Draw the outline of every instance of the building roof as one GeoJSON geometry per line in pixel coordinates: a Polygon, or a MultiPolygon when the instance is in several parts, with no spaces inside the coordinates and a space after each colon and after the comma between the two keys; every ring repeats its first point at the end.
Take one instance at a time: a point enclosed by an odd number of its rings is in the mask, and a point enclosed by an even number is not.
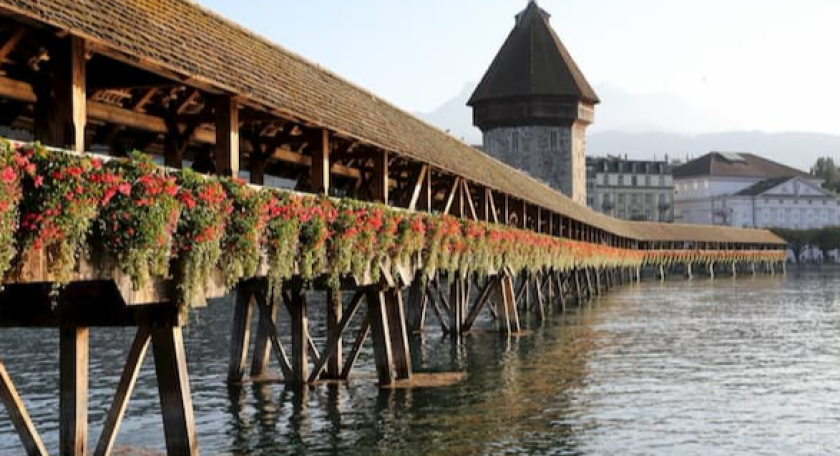
{"type": "Polygon", "coordinates": [[[550,15],[532,0],[523,12],[516,16],[516,24],[467,104],[471,106],[484,101],[511,98],[539,96],[551,96],[596,104],[601,101],[549,23],[550,15]]]}
{"type": "MultiPolygon", "coordinates": [[[[642,241],[658,240],[653,234],[667,233],[676,240],[693,241],[783,244],[782,240],[768,231],[732,229],[713,231],[699,227],[664,225],[652,229],[645,225],[613,219],[580,205],[546,185],[427,124],[332,73],[189,1],[177,0],[0,0],[0,13],[19,15],[33,22],[47,24],[95,44],[98,51],[149,67],[154,67],[226,93],[235,94],[244,103],[280,113],[400,155],[430,164],[440,169],[562,215],[621,236],[642,241]]],[[[530,4],[519,20],[548,22],[547,14],[530,4]]],[[[574,77],[577,89],[583,91],[584,86],[574,77]]],[[[571,72],[583,79],[575,65],[571,72]]],[[[597,101],[590,87],[587,97],[597,101]]]]}
{"type": "Polygon", "coordinates": [[[809,174],[797,169],[772,161],[751,153],[716,152],[712,152],[673,169],[674,177],[678,179],[709,176],[714,177],[735,177],[766,178],[799,177],[810,179],[814,177],[809,174]]]}
{"type": "Polygon", "coordinates": [[[639,174],[668,175],[672,173],[672,166],[668,161],[648,160],[630,160],[614,156],[606,157],[586,157],[586,166],[596,173],[626,173],[639,174]]]}
{"type": "Polygon", "coordinates": [[[778,186],[792,179],[789,177],[783,177],[779,178],[774,178],[763,180],[734,194],[737,196],[757,196],[762,194],[769,190],[778,186]]]}

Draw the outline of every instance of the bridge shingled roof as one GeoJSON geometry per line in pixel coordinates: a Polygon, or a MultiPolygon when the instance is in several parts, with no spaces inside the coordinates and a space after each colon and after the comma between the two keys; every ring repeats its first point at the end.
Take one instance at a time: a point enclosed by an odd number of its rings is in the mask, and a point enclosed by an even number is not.
{"type": "Polygon", "coordinates": [[[361,141],[431,165],[544,208],[624,237],[640,240],[765,243],[782,244],[782,240],[767,231],[715,227],[645,224],[615,220],[578,205],[544,184],[500,162],[410,115],[367,91],[283,48],[194,3],[183,0],[0,0],[0,9],[64,30],[132,60],[159,67],[196,82],[239,96],[243,99],[361,141]]]}

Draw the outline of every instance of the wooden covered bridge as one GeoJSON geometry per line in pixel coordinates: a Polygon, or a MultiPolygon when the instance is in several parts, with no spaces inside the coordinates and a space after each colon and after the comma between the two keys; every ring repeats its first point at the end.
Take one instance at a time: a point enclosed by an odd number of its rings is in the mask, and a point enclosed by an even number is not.
{"type": "MultiPolygon", "coordinates": [[[[0,260],[8,260],[0,302],[0,327],[58,328],[60,332],[60,455],[81,456],[87,453],[87,356],[89,327],[137,327],[137,334],[95,455],[109,454],[149,344],[154,352],[169,455],[195,455],[198,451],[182,334],[185,310],[237,289],[229,382],[242,382],[245,374],[252,311],[260,312],[250,376],[264,376],[272,355],[288,384],[347,378],[369,332],[374,343],[379,383],[388,384],[412,377],[408,334],[424,330],[427,315],[453,336],[470,330],[485,310],[504,334],[520,331],[520,310],[544,314],[546,308],[597,295],[617,284],[639,279],[643,268],[699,267],[714,274],[716,263],[730,272],[771,272],[784,261],[784,242],[767,231],[618,221],[580,206],[547,186],[428,125],[333,74],[186,0],[0,0],[0,125],[5,135],[69,151],[49,151],[26,145],[9,146],[0,168],[8,202],[0,202],[0,242],[0,260]],[[99,245],[91,233],[103,232],[120,197],[140,208],[175,203],[182,217],[172,220],[173,252],[164,256],[182,269],[140,273],[114,261],[79,254],[83,249],[62,244],[71,234],[43,217],[73,221],[81,244],[99,245]],[[247,177],[255,186],[284,186],[293,190],[270,193],[262,223],[296,227],[290,251],[275,245],[274,262],[262,255],[249,272],[202,274],[203,268],[227,270],[235,251],[207,249],[198,257],[191,242],[220,244],[249,219],[248,205],[234,198],[236,183],[172,172],[187,164],[210,175],[247,177]],[[317,291],[327,293],[327,344],[317,348],[309,335],[307,296],[317,291]],[[366,252],[367,265],[336,268],[340,249],[353,255],[362,222],[372,226],[369,241],[388,252],[366,252]],[[108,157],[126,157],[134,149],[162,158],[168,169],[73,154],[88,151],[108,157]],[[274,322],[281,304],[291,316],[291,343],[285,346],[274,322]],[[129,184],[159,182],[154,201],[133,200],[129,184]],[[343,339],[356,313],[364,320],[345,357],[343,339]],[[207,223],[205,231],[180,242],[187,223],[207,223]],[[84,200],[90,182],[100,185],[96,200],[84,200]],[[459,262],[431,267],[451,254],[461,256],[459,262]],[[51,206],[57,187],[69,202],[51,206]],[[227,182],[219,198],[206,194],[221,182],[227,182]],[[313,243],[311,218],[323,222],[313,243]],[[109,179],[127,179],[112,188],[104,187],[109,179]],[[289,273],[275,272],[285,257],[289,273]],[[202,197],[190,203],[189,187],[202,197]],[[339,227],[342,215],[350,216],[350,225],[339,227]],[[70,206],[87,215],[70,217],[70,206]],[[203,257],[215,264],[193,264],[203,257]],[[337,239],[354,239],[341,248],[337,239]],[[76,182],[67,194],[62,184],[76,182]]],[[[48,454],[8,374],[0,361],[0,393],[28,454],[48,454]]],[[[151,258],[107,240],[120,258],[152,262],[151,258]]],[[[148,219],[114,219],[112,233],[131,225],[148,219]]],[[[269,191],[243,186],[251,194],[269,191]]]]}

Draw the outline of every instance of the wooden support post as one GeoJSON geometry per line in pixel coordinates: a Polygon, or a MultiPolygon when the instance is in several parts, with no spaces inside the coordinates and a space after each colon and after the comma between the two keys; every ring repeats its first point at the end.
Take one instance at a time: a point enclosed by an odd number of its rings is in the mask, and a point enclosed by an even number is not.
{"type": "Polygon", "coordinates": [[[164,426],[164,430],[168,456],[198,456],[199,452],[195,426],[194,414],[190,389],[186,356],[181,326],[164,325],[154,329],[152,333],[152,341],[164,426]]]}
{"type": "Polygon", "coordinates": [[[216,145],[215,154],[217,175],[238,177],[240,166],[239,121],[239,103],[235,97],[224,95],[214,97],[214,102],[216,126],[216,145]]]}
{"type": "Polygon", "coordinates": [[[371,320],[370,311],[368,311],[358,332],[350,353],[344,365],[341,375],[341,379],[348,379],[358,357],[362,346],[371,328],[371,320]]]}
{"type": "Polygon", "coordinates": [[[322,128],[316,147],[312,148],[312,165],[310,168],[310,188],[313,193],[323,195],[330,195],[330,140],[328,130],[322,128]]]}
{"type": "Polygon", "coordinates": [[[426,293],[426,280],[422,273],[418,271],[416,274],[409,291],[408,307],[407,311],[408,315],[408,330],[412,332],[420,332],[424,329],[426,312],[428,305],[428,299],[426,293]]]}
{"type": "Polygon", "coordinates": [[[595,277],[595,289],[597,297],[602,295],[602,285],[601,272],[600,268],[594,268],[593,270],[595,277]]]}
{"type": "Polygon", "coordinates": [[[556,275],[558,295],[562,312],[565,313],[566,309],[566,292],[563,279],[563,273],[558,272],[556,275]]]}
{"type": "Polygon", "coordinates": [[[409,380],[412,375],[411,357],[410,352],[402,294],[400,290],[396,289],[392,289],[385,292],[386,302],[386,307],[394,365],[394,371],[397,380],[409,380]]]}
{"type": "Polygon", "coordinates": [[[460,335],[463,322],[462,306],[463,286],[462,280],[455,272],[450,278],[449,283],[450,287],[449,312],[449,326],[450,334],[455,335],[460,335]]]}
{"type": "Polygon", "coordinates": [[[85,456],[87,449],[88,415],[88,402],[89,332],[88,328],[71,325],[60,328],[60,402],[59,407],[60,425],[59,429],[60,439],[60,456],[85,456]]]}
{"type": "MultiPolygon", "coordinates": [[[[267,373],[270,360],[272,343],[270,339],[270,331],[277,319],[279,309],[278,300],[274,297],[268,299],[264,290],[255,291],[255,297],[258,293],[266,302],[266,309],[270,318],[270,323],[267,325],[260,323],[258,324],[254,347],[250,375],[253,377],[260,377],[267,373]]],[[[265,318],[260,311],[258,319],[261,320],[265,318]]]]}
{"type": "Polygon", "coordinates": [[[50,61],[47,67],[47,74],[43,74],[39,83],[34,87],[37,98],[35,109],[35,139],[47,145],[69,149],[79,152],[85,151],[85,132],[87,117],[86,70],[86,46],[83,39],[73,36],[59,40],[50,51],[50,61]]]}
{"type": "Polygon", "coordinates": [[[501,332],[507,335],[510,335],[512,331],[511,322],[511,317],[509,313],[510,306],[509,305],[509,300],[512,299],[508,294],[505,283],[504,278],[498,281],[495,285],[497,288],[497,293],[500,299],[496,302],[498,307],[497,312],[499,317],[497,323],[500,328],[501,332]]]}
{"type": "MultiPolygon", "coordinates": [[[[363,292],[357,291],[350,303],[347,309],[347,313],[340,316],[340,320],[330,329],[327,340],[324,353],[323,354],[310,375],[309,382],[312,383],[316,381],[330,362],[332,358],[341,353],[341,347],[342,335],[349,325],[359,308],[364,296],[363,292]]],[[[349,371],[345,365],[335,377],[328,373],[326,377],[333,379],[346,379],[345,370],[349,371]]],[[[358,354],[358,350],[361,343],[358,339],[350,356],[352,361],[347,361],[351,364],[355,362],[355,358],[358,354]]]]}
{"type": "Polygon", "coordinates": [[[253,305],[253,292],[248,285],[243,284],[237,287],[236,296],[236,301],[232,323],[228,382],[234,384],[241,383],[244,377],[250,339],[250,331],[253,305]]]}
{"type": "Polygon", "coordinates": [[[291,296],[287,301],[287,305],[291,320],[292,346],[291,362],[292,374],[292,378],[286,380],[289,383],[305,383],[308,378],[308,359],[309,339],[308,316],[306,297],[304,290],[291,290],[291,296]]]}
{"type": "Polygon", "coordinates": [[[519,333],[521,329],[516,302],[515,301],[513,285],[513,280],[510,275],[505,275],[502,280],[504,296],[504,300],[509,318],[510,326],[510,333],[519,333]]]}
{"type": "Polygon", "coordinates": [[[390,333],[390,328],[387,315],[385,291],[370,291],[367,296],[367,300],[369,308],[369,314],[371,323],[375,357],[378,377],[380,386],[387,386],[393,384],[396,377],[393,368],[393,354],[390,333]]]}
{"type": "Polygon", "coordinates": [[[109,456],[112,451],[129,402],[146,355],[151,335],[149,328],[141,326],[138,330],[129,352],[127,360],[111,407],[108,413],[94,456],[109,456]]]}
{"type": "Polygon", "coordinates": [[[373,193],[374,201],[386,205],[389,203],[389,153],[384,151],[374,155],[374,174],[372,183],[373,187],[373,193]]]}
{"type": "Polygon", "coordinates": [[[326,357],[326,377],[332,379],[336,379],[340,378],[342,367],[342,340],[340,331],[343,332],[343,328],[339,327],[343,315],[343,298],[341,290],[329,290],[327,293],[327,335],[336,335],[335,344],[335,348],[328,354],[325,352],[323,356],[326,357]]]}
{"type": "Polygon", "coordinates": [[[470,331],[481,312],[488,302],[489,302],[497,288],[496,284],[499,280],[497,276],[489,279],[482,289],[475,304],[468,314],[462,329],[465,332],[470,331]]]}
{"type": "Polygon", "coordinates": [[[577,269],[573,271],[575,290],[575,296],[578,303],[582,302],[583,298],[581,279],[580,280],[581,270],[577,269]]]}
{"type": "Polygon", "coordinates": [[[709,265],[709,269],[710,277],[713,281],[715,278],[715,273],[714,266],[714,262],[710,262],[709,265]]]}
{"type": "Polygon", "coordinates": [[[0,400],[4,404],[12,422],[21,440],[23,446],[27,454],[33,456],[48,456],[48,454],[42,440],[35,427],[29,414],[8,373],[1,359],[0,362],[0,400]]]}

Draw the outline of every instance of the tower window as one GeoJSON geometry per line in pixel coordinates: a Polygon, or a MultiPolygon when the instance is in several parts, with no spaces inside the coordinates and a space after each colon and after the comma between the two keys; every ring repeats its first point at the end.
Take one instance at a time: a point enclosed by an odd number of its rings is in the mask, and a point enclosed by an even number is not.
{"type": "Polygon", "coordinates": [[[552,152],[560,151],[559,150],[559,135],[557,131],[553,130],[552,129],[550,136],[550,147],[552,152]]]}
{"type": "Polygon", "coordinates": [[[512,150],[515,152],[519,152],[520,148],[520,142],[519,133],[515,130],[512,134],[512,150]]]}

